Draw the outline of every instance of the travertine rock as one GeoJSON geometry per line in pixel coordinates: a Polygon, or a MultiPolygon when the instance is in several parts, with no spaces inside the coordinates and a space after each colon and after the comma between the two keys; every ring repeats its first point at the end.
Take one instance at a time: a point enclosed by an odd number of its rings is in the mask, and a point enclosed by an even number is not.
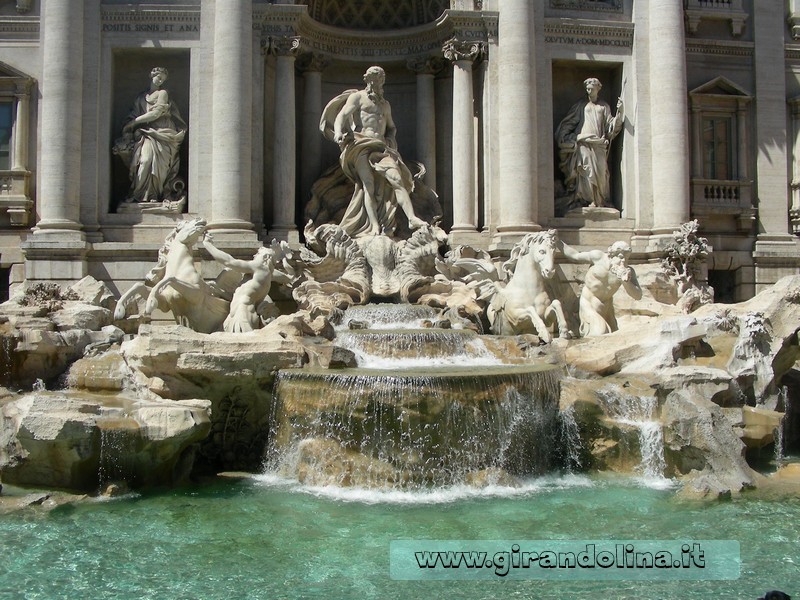
{"type": "Polygon", "coordinates": [[[0,413],[3,418],[0,433],[0,472],[5,483],[94,491],[105,476],[112,475],[135,486],[168,484],[183,480],[191,468],[194,452],[192,446],[206,437],[210,428],[207,400],[184,403],[161,401],[155,404],[128,397],[78,396],[60,392],[35,392],[1,406],[0,413]]]}

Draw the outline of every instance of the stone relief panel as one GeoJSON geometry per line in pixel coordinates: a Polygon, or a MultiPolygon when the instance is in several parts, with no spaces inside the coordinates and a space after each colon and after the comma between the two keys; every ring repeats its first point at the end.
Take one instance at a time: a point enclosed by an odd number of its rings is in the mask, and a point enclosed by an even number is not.
{"type": "Polygon", "coordinates": [[[622,0],[550,0],[550,7],[557,9],[584,10],[593,11],[601,11],[622,12],[623,8],[623,4],[622,0]]]}
{"type": "Polygon", "coordinates": [[[312,18],[324,24],[342,28],[372,30],[398,29],[411,27],[434,21],[449,7],[449,0],[375,0],[368,2],[360,0],[307,0],[309,13],[312,18]]]}
{"type": "Polygon", "coordinates": [[[178,213],[187,211],[188,152],[189,78],[189,51],[173,51],[131,50],[116,54],[114,61],[114,82],[109,147],[111,154],[111,195],[109,211],[120,213],[178,213]]]}

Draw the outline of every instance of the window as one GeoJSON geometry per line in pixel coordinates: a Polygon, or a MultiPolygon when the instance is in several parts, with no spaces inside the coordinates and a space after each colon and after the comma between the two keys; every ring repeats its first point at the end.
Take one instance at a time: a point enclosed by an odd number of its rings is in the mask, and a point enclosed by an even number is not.
{"type": "Polygon", "coordinates": [[[748,144],[751,96],[740,87],[726,78],[720,76],[690,92],[692,156],[691,207],[693,217],[712,215],[727,215],[735,217],[739,231],[750,231],[755,219],[756,211],[752,204],[752,182],[749,178],[751,151],[748,144]]]}
{"type": "Polygon", "coordinates": [[[734,168],[732,162],[733,155],[731,125],[731,117],[712,117],[703,119],[703,152],[704,166],[703,170],[705,179],[724,180],[729,180],[733,179],[734,168]]]}
{"type": "Polygon", "coordinates": [[[3,101],[0,104],[0,170],[7,170],[11,168],[11,144],[13,125],[13,105],[11,102],[3,101]]]}
{"type": "Polygon", "coordinates": [[[31,216],[33,203],[30,197],[30,182],[32,175],[28,167],[28,140],[30,128],[30,106],[33,80],[13,67],[0,62],[0,227],[9,226],[27,226],[31,216]]]}

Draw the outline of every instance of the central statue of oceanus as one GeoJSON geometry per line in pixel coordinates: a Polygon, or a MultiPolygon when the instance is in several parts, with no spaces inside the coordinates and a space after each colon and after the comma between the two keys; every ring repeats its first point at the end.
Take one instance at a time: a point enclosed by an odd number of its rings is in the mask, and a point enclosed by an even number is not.
{"type": "Polygon", "coordinates": [[[385,72],[381,67],[372,66],[364,74],[365,90],[348,89],[331,100],[325,108],[320,123],[320,129],[326,138],[337,143],[341,149],[340,161],[342,170],[355,184],[355,190],[340,225],[348,235],[354,238],[384,233],[391,237],[396,229],[396,212],[399,205],[412,231],[426,224],[415,213],[411,198],[414,187],[414,178],[397,150],[396,131],[390,104],[384,97],[385,72]]]}

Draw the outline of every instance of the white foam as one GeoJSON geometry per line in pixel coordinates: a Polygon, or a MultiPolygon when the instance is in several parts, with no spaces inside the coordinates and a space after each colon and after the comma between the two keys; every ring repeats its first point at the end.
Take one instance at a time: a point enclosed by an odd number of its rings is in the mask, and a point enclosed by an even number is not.
{"type": "Polygon", "coordinates": [[[490,485],[478,488],[462,484],[438,488],[408,490],[400,489],[373,489],[353,487],[323,486],[306,486],[294,480],[272,473],[253,475],[252,479],[262,485],[339,501],[369,504],[444,504],[465,500],[485,498],[505,498],[524,497],[558,490],[574,488],[591,488],[596,484],[587,477],[579,475],[549,476],[526,480],[519,486],[490,485]]]}

